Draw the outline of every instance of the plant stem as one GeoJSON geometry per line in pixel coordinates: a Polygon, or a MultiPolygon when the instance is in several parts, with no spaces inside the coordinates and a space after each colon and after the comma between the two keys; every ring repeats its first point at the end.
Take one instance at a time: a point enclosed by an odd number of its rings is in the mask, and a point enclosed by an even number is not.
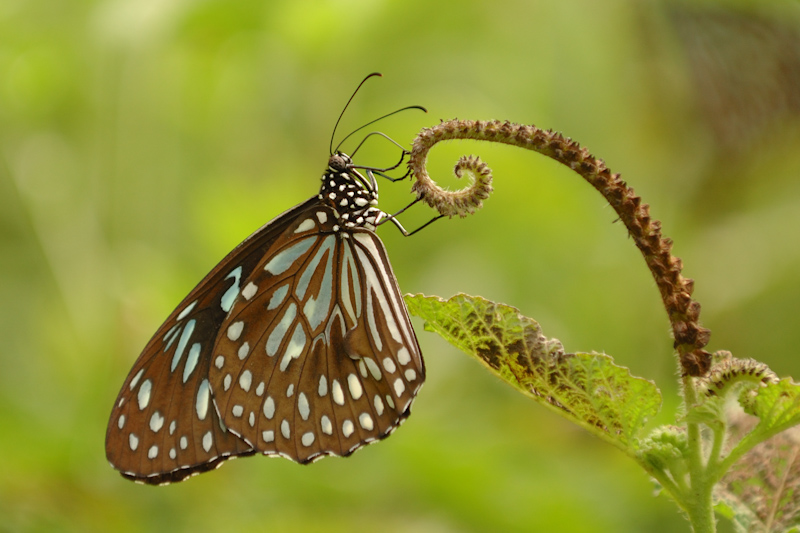
{"type": "Polygon", "coordinates": [[[445,191],[432,180],[426,170],[427,153],[436,143],[447,140],[462,139],[480,140],[512,145],[539,153],[562,163],[577,173],[601,193],[615,211],[643,256],[657,284],[673,330],[674,346],[678,355],[683,375],[703,376],[711,365],[711,354],[702,349],[709,341],[710,331],[699,324],[700,304],[691,298],[695,283],[681,275],[682,262],[671,254],[672,241],[662,235],[660,222],[651,218],[648,205],[617,174],[611,173],[604,163],[574,141],[555,132],[542,130],[536,126],[497,121],[475,121],[454,119],[423,130],[414,140],[408,163],[415,180],[412,190],[417,193],[418,198],[437,210],[443,216],[465,215],[475,211],[491,191],[491,172],[485,163],[474,157],[462,157],[456,167],[457,177],[467,170],[478,178],[471,186],[459,191],[445,191]]]}
{"type": "MultiPolygon", "coordinates": [[[[709,477],[708,465],[706,465],[703,456],[703,448],[699,423],[690,419],[687,422],[688,452],[688,460],[690,483],[690,491],[687,495],[687,505],[686,510],[695,533],[712,533],[716,531],[716,526],[712,498],[713,482],[709,477]]],[[[686,412],[690,411],[697,402],[697,397],[693,378],[686,376],[683,379],[683,390],[686,412]]]]}

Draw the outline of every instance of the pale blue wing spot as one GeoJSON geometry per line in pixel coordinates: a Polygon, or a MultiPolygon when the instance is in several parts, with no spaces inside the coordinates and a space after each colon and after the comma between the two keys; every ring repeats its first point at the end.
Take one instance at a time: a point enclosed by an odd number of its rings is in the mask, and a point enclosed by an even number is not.
{"type": "Polygon", "coordinates": [[[285,284],[274,292],[272,297],[267,307],[267,310],[273,310],[277,308],[284,300],[288,292],[289,284],[285,284]]]}
{"type": "Polygon", "coordinates": [[[223,296],[221,300],[221,307],[224,312],[229,312],[240,290],[240,283],[242,271],[242,267],[240,266],[230,272],[224,279],[234,278],[234,283],[228,289],[223,296]]]}
{"type": "Polygon", "coordinates": [[[290,361],[299,357],[306,343],[306,335],[300,323],[295,326],[289,345],[286,348],[285,352],[280,364],[280,370],[285,371],[290,361]]]}
{"type": "MultiPolygon", "coordinates": [[[[302,300],[304,297],[310,281],[318,267],[326,252],[330,251],[335,243],[335,237],[332,234],[324,239],[319,249],[313,258],[306,267],[301,276],[298,282],[294,293],[302,300]]],[[[330,253],[327,258],[327,262],[330,262],[330,253]]]]}
{"type": "Polygon", "coordinates": [[[175,324],[167,333],[164,337],[164,341],[166,342],[164,349],[165,353],[169,349],[171,345],[174,341],[183,325],[179,324],[175,324]]]}
{"type": "Polygon", "coordinates": [[[143,374],[144,370],[145,369],[140,369],[131,381],[130,385],[130,389],[131,391],[135,388],[143,374]]]}
{"type": "Polygon", "coordinates": [[[332,261],[329,259],[326,263],[325,272],[320,287],[320,291],[317,298],[310,297],[304,307],[303,311],[307,318],[311,329],[314,330],[322,323],[329,313],[329,309],[332,297],[332,261]]]}
{"type": "Polygon", "coordinates": [[[312,246],[316,239],[315,237],[311,237],[300,240],[292,246],[284,250],[276,255],[265,265],[264,270],[275,275],[283,273],[302,255],[312,246]]]}
{"type": "Polygon", "coordinates": [[[201,343],[194,343],[191,347],[188,355],[183,374],[183,383],[187,382],[191,374],[196,367],[199,357],[201,350],[201,343]]]}
{"type": "Polygon", "coordinates": [[[171,363],[171,371],[174,372],[178,365],[183,353],[196,325],[196,320],[194,319],[188,321],[181,336],[171,363]]]}
{"type": "MultiPolygon", "coordinates": [[[[383,285],[388,288],[388,293],[384,293],[391,304],[394,312],[392,317],[402,317],[406,315],[405,304],[397,298],[400,296],[397,292],[392,290],[393,284],[393,280],[381,261],[377,261],[380,270],[379,274],[383,281],[383,285]]],[[[393,319],[389,324],[391,334],[393,338],[399,342],[404,343],[400,336],[400,328],[407,341],[414,338],[413,332],[409,329],[410,327],[405,320],[400,320],[399,324],[393,319]]],[[[355,239],[365,246],[370,254],[377,259],[381,257],[379,253],[374,240],[367,234],[363,233],[355,234],[355,239]]],[[[385,311],[386,302],[381,299],[381,304],[385,311]]],[[[385,316],[390,316],[387,312],[385,316]]]]}
{"type": "Polygon", "coordinates": [[[278,324],[269,336],[266,345],[266,353],[270,356],[274,356],[276,353],[296,315],[297,308],[295,304],[291,303],[287,308],[278,324]]]}
{"type": "Polygon", "coordinates": [[[196,300],[191,303],[177,316],[176,320],[180,321],[181,320],[185,318],[194,308],[197,304],[199,300],[196,300]]]}

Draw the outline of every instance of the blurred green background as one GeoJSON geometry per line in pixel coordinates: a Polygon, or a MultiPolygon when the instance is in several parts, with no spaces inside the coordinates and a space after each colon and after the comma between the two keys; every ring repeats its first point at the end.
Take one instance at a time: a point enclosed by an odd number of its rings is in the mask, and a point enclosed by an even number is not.
{"type": "MultiPolygon", "coordinates": [[[[222,256],[263,222],[316,193],[334,122],[358,81],[374,70],[385,76],[366,85],[344,117],[338,137],[386,112],[411,104],[425,105],[430,114],[408,111],[376,126],[406,146],[420,129],[443,118],[504,119],[555,129],[579,141],[623,176],[650,205],[696,284],[704,324],[713,331],[710,347],[764,360],[780,375],[800,376],[798,312],[800,308],[800,28],[797,2],[528,0],[507,1],[200,0],[0,1],[0,456],[0,531],[417,531],[680,531],[689,529],[670,500],[654,496],[651,482],[628,458],[517,394],[415,322],[428,367],[428,378],[408,422],[391,438],[346,460],[333,458],[303,468],[281,459],[248,458],[169,488],[142,487],[122,479],[106,463],[103,446],[106,421],[118,389],[146,341],[177,303],[222,256]]],[[[477,216],[441,221],[407,240],[389,225],[381,229],[402,290],[445,296],[465,292],[516,305],[571,351],[604,351],[638,375],[657,381],[665,396],[663,424],[676,408],[676,365],[658,292],[636,249],[604,200],[575,175],[544,157],[512,148],[460,142],[434,149],[430,173],[452,187],[451,167],[460,153],[479,153],[494,169],[496,191],[477,216]]],[[[381,183],[382,206],[390,212],[409,201],[408,184],[381,183]]],[[[387,143],[374,142],[361,155],[361,163],[386,164],[398,155],[387,143]]],[[[403,221],[410,230],[432,215],[418,206],[403,221]]]]}

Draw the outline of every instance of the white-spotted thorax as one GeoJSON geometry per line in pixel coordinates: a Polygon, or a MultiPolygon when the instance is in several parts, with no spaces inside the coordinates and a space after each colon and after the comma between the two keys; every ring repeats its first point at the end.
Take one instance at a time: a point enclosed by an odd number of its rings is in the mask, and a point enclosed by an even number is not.
{"type": "MultiPolygon", "coordinates": [[[[322,178],[322,184],[319,196],[320,200],[329,204],[333,209],[340,225],[348,228],[361,227],[374,231],[379,222],[386,215],[377,207],[378,199],[378,187],[373,174],[367,171],[368,178],[364,176],[355,169],[349,156],[338,151],[330,157],[327,170],[322,178]]],[[[339,229],[334,225],[334,230],[339,229]]]]}

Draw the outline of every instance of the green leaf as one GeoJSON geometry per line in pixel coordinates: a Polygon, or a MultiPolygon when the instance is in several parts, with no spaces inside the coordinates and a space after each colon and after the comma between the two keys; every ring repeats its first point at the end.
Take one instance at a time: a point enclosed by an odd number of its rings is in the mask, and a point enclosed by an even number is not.
{"type": "Polygon", "coordinates": [[[800,423],[800,387],[788,378],[775,382],[767,383],[757,389],[744,391],[740,397],[740,402],[746,413],[759,417],[759,422],[752,434],[761,433],[760,441],[768,434],[774,434],[800,423]]]}
{"type": "Polygon", "coordinates": [[[628,369],[614,364],[610,355],[591,353],[565,353],[560,341],[544,337],[537,322],[523,315],[513,307],[462,294],[447,300],[417,294],[405,296],[410,313],[425,319],[425,330],[436,332],[456,347],[475,357],[494,373],[529,397],[577,423],[633,456],[638,443],[638,435],[646,421],[660,411],[661,395],[653,382],[631,375],[628,369]]]}
{"type": "Polygon", "coordinates": [[[685,459],[688,454],[688,442],[685,428],[669,425],[655,428],[647,438],[643,439],[638,452],[642,462],[648,464],[654,469],[660,471],[671,471],[673,479],[686,472],[685,459]]]}

